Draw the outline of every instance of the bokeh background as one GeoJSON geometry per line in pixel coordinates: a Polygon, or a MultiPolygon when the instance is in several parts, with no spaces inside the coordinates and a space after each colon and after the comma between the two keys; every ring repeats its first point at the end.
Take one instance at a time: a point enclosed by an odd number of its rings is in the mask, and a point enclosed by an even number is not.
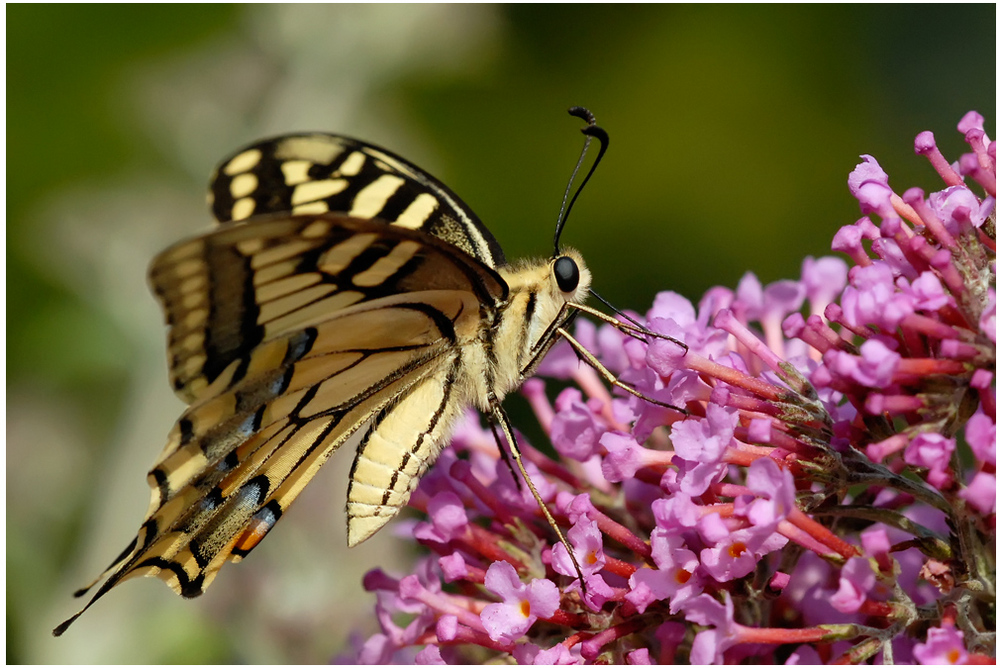
{"type": "Polygon", "coordinates": [[[748,270],[765,282],[798,276],[803,257],[828,253],[831,234],[860,215],[845,182],[860,153],[875,154],[897,188],[938,186],[929,166],[911,153],[914,134],[932,128],[950,159],[965,148],[954,127],[966,110],[978,109],[995,137],[996,5],[940,6],[338,6],[8,6],[7,11],[7,659],[8,663],[325,662],[342,652],[351,634],[373,631],[372,600],[359,581],[368,568],[405,569],[407,548],[385,533],[349,553],[344,547],[345,452],[326,467],[268,539],[242,565],[226,567],[207,595],[193,602],[177,598],[157,580],[132,581],[106,597],[59,640],[48,633],[79,607],[69,594],[99,572],[132,538],[148,502],[145,475],[182,407],[166,385],[163,323],[145,284],[146,265],[159,249],[210,224],[203,191],[215,162],[250,140],[295,130],[328,130],[365,138],[408,157],[450,185],[489,224],[511,258],[548,253],[562,191],[580,146],[579,122],[564,113],[570,105],[588,105],[611,135],[611,149],[569,222],[563,241],[585,253],[600,291],[621,307],[644,311],[657,291],[673,289],[696,301],[710,285],[734,286],[748,270]]]}

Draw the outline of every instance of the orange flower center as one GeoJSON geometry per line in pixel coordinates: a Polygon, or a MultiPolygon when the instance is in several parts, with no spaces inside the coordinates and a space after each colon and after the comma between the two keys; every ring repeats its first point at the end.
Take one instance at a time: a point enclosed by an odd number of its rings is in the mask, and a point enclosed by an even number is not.
{"type": "Polygon", "coordinates": [[[733,558],[737,558],[747,551],[747,547],[744,543],[740,542],[735,542],[729,546],[728,550],[728,554],[733,558]]]}
{"type": "Polygon", "coordinates": [[[674,574],[674,578],[676,582],[680,584],[684,584],[691,578],[692,574],[684,569],[677,569],[674,574]]]}
{"type": "Polygon", "coordinates": [[[521,612],[524,616],[526,618],[530,617],[531,611],[531,606],[529,601],[525,599],[521,601],[521,612]]]}

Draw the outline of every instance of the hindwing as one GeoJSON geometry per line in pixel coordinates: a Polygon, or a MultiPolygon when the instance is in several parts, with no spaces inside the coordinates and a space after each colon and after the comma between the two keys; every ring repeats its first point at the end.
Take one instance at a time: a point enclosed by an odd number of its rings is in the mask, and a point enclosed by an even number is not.
{"type": "Polygon", "coordinates": [[[467,399],[455,393],[454,379],[461,363],[461,341],[472,337],[481,325],[477,299],[471,291],[435,290],[392,296],[344,310],[332,317],[260,345],[244,358],[246,374],[216,394],[203,397],[187,409],[170,433],[168,443],[147,479],[153,492],[148,512],[135,540],[104,574],[109,576],[84,609],[57,629],[60,634],[75,618],[116,585],[135,576],[157,576],[186,598],[202,594],[225,561],[238,561],[256,547],[330,455],[359,429],[368,428],[355,462],[352,492],[355,543],[363,540],[397,512],[409,497],[410,487],[441,449],[441,436],[467,399]],[[385,485],[375,500],[365,487],[385,485]],[[430,407],[430,413],[415,413],[414,408],[430,407]]]}

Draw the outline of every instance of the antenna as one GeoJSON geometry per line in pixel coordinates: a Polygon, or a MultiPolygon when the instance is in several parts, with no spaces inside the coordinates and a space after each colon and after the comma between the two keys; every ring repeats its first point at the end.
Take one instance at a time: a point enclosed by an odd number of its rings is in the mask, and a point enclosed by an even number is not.
{"type": "Polygon", "coordinates": [[[576,106],[569,109],[569,114],[587,121],[587,126],[580,130],[587,137],[577,163],[572,173],[563,198],[554,237],[554,257],[559,256],[559,241],[563,227],[575,202],[586,184],[600,162],[609,145],[609,137],[606,131],[596,124],[596,119],[592,112],[585,108],[576,106]],[[599,152],[593,164],[567,206],[567,201],[574,182],[581,167],[590,144],[593,138],[597,138],[601,145],[599,152]]]}

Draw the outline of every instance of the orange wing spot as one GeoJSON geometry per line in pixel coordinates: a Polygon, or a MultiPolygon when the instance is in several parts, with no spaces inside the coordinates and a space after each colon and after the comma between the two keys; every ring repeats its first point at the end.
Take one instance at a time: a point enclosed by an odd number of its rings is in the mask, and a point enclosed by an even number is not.
{"type": "Polygon", "coordinates": [[[265,536],[274,524],[257,518],[253,518],[248,527],[237,539],[232,550],[234,550],[246,553],[256,547],[265,536]]]}

